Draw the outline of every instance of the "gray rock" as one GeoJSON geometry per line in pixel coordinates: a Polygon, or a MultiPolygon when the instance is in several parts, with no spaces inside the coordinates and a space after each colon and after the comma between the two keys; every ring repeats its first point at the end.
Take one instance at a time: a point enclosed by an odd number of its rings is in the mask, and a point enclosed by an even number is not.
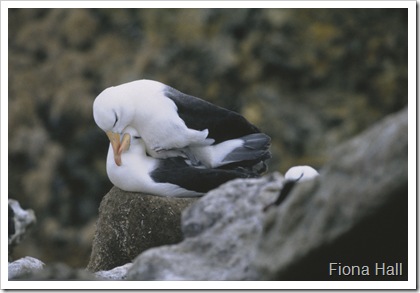
{"type": "Polygon", "coordinates": [[[108,271],[100,271],[93,274],[99,279],[106,280],[115,280],[113,281],[121,280],[125,280],[126,278],[127,272],[130,267],[131,269],[132,263],[127,263],[126,265],[120,266],[108,271]]]}
{"type": "Polygon", "coordinates": [[[42,270],[45,265],[43,262],[35,258],[28,256],[26,256],[8,264],[8,279],[22,278],[26,276],[28,276],[38,271],[42,270]]]}
{"type": "Polygon", "coordinates": [[[92,251],[89,263],[87,267],[88,270],[94,272],[112,269],[130,262],[139,254],[145,250],[153,247],[180,242],[182,238],[180,225],[181,211],[197,199],[189,198],[178,198],[162,197],[122,191],[114,186],[103,199],[99,209],[99,217],[97,222],[95,235],[92,246],[92,251]]]}
{"type": "Polygon", "coordinates": [[[23,210],[20,205],[19,202],[13,199],[9,199],[8,202],[9,209],[8,220],[8,237],[9,257],[10,259],[14,247],[22,241],[26,235],[29,229],[36,223],[36,219],[34,211],[30,209],[26,210],[23,210]]]}
{"type": "MultiPolygon", "coordinates": [[[[373,273],[375,262],[392,264],[402,262],[407,273],[407,207],[408,177],[407,108],[398,113],[390,116],[353,139],[336,148],[329,161],[321,171],[320,176],[312,181],[299,184],[292,192],[284,204],[268,212],[254,265],[262,278],[268,280],[308,280],[363,279],[358,276],[338,276],[337,271],[330,275],[329,267],[331,263],[346,265],[368,265],[373,273]]],[[[406,276],[393,276],[393,280],[406,276]]],[[[375,276],[370,276],[366,279],[373,280],[375,276]]],[[[387,279],[377,275],[376,279],[387,279]]]]}
{"type": "Polygon", "coordinates": [[[274,200],[282,186],[283,177],[275,173],[258,179],[236,179],[225,184],[207,194],[182,213],[182,229],[186,238],[182,243],[175,245],[169,245],[148,250],[136,258],[128,272],[127,279],[132,280],[244,280],[256,278],[249,266],[250,262],[253,258],[257,241],[262,231],[264,215],[263,208],[274,200]]]}
{"type": "Polygon", "coordinates": [[[14,280],[39,281],[46,281],[50,280],[59,281],[73,280],[84,281],[92,281],[99,280],[95,275],[91,273],[84,269],[77,268],[73,268],[63,263],[53,263],[40,267],[37,269],[33,269],[29,271],[23,275],[16,276],[14,280]]]}

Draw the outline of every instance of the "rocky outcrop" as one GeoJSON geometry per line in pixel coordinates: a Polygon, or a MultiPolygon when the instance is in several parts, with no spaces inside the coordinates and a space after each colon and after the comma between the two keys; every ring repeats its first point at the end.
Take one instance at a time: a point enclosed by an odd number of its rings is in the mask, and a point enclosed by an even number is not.
{"type": "Polygon", "coordinates": [[[179,198],[161,197],[139,193],[125,192],[114,186],[103,199],[99,209],[99,217],[96,226],[95,236],[93,242],[90,260],[87,269],[94,272],[112,269],[129,263],[139,254],[149,248],[163,245],[176,243],[182,240],[182,236],[180,224],[181,211],[196,200],[193,198],[179,198]]]}
{"type": "Polygon", "coordinates": [[[128,280],[306,280],[341,279],[328,273],[330,263],[374,266],[375,262],[392,264],[401,262],[405,273],[400,276],[369,276],[371,280],[378,279],[397,280],[407,278],[407,194],[408,190],[407,113],[406,109],[390,117],[334,150],[328,162],[315,179],[297,184],[283,203],[278,206],[270,207],[265,214],[263,208],[277,198],[283,184],[283,178],[275,173],[259,179],[242,179],[229,182],[207,194],[183,212],[182,228],[185,238],[180,244],[163,246],[145,251],[137,257],[126,275],[128,280]]]}
{"type": "Polygon", "coordinates": [[[407,280],[408,196],[408,118],[407,108],[393,115],[351,140],[335,149],[329,161],[322,170],[319,179],[296,186],[286,202],[277,209],[271,210],[267,217],[254,261],[261,278],[269,280],[383,280],[407,280]],[[394,275],[375,274],[376,263],[392,265],[402,263],[404,275],[394,275]],[[351,265],[367,266],[370,270],[370,275],[346,274],[339,273],[338,265],[344,266],[351,265]]]}
{"type": "Polygon", "coordinates": [[[132,267],[128,272],[127,279],[132,280],[243,280],[257,278],[249,265],[254,256],[256,243],[262,233],[264,215],[263,207],[274,201],[282,186],[283,177],[277,174],[273,174],[259,179],[235,179],[210,192],[183,212],[182,221],[182,228],[185,238],[183,242],[177,245],[165,246],[149,250],[145,252],[135,259],[132,267]]]}

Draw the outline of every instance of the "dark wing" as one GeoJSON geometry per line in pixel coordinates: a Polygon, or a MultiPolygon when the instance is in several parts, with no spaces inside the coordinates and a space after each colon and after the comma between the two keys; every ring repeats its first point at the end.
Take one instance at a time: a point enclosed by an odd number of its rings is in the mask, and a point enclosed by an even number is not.
{"type": "Polygon", "coordinates": [[[178,114],[184,121],[188,128],[199,130],[209,129],[209,133],[208,137],[215,139],[216,143],[244,136],[249,134],[261,132],[258,128],[249,122],[242,116],[236,112],[225,109],[193,96],[188,95],[168,86],[165,91],[165,96],[173,100],[178,108],[178,114]]]}
{"type": "Polygon", "coordinates": [[[256,173],[242,169],[233,170],[215,169],[202,169],[189,166],[185,163],[183,158],[175,157],[177,158],[169,158],[161,161],[158,167],[150,173],[151,178],[156,182],[165,183],[172,183],[188,190],[205,193],[215,188],[228,181],[238,178],[254,178],[259,176],[256,173]]]}

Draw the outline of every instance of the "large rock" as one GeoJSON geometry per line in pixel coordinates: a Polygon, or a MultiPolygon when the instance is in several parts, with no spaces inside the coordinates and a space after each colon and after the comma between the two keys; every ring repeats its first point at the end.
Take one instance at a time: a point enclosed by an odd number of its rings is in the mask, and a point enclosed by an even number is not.
{"type": "MultiPolygon", "coordinates": [[[[180,244],[163,246],[146,251],[137,257],[126,275],[128,280],[327,280],[341,279],[337,275],[329,276],[329,263],[345,265],[365,265],[371,268],[369,279],[404,279],[407,275],[407,109],[393,115],[336,149],[317,179],[297,184],[285,201],[278,207],[269,207],[265,214],[264,208],[276,198],[283,185],[283,178],[277,174],[271,174],[259,179],[240,179],[229,182],[210,192],[183,212],[182,227],[185,238],[180,244]],[[391,265],[402,262],[404,276],[373,276],[375,262],[391,265]]],[[[353,277],[345,276],[349,281],[353,277]]]]}
{"type": "Polygon", "coordinates": [[[269,280],[358,280],[362,279],[373,280],[407,280],[407,228],[408,171],[407,108],[389,117],[350,141],[335,149],[328,163],[321,171],[321,176],[314,181],[302,184],[294,189],[286,202],[277,209],[271,210],[266,220],[264,230],[254,262],[261,278],[269,280]],[[348,265],[368,266],[370,276],[346,275],[338,271],[338,267],[348,265]],[[395,266],[395,262],[403,264],[402,276],[395,270],[393,276],[383,276],[382,270],[377,277],[375,267],[377,262],[381,268],[383,263],[395,266]],[[335,270],[330,271],[330,264],[335,270]]]}
{"type": "Polygon", "coordinates": [[[186,238],[182,243],[148,250],[135,259],[133,266],[129,269],[127,279],[132,280],[247,280],[256,278],[254,271],[248,266],[253,258],[257,241],[262,233],[264,214],[263,210],[266,205],[274,201],[282,186],[283,177],[275,173],[258,179],[235,179],[210,192],[183,212],[182,221],[182,230],[186,238]]]}
{"type": "Polygon", "coordinates": [[[99,209],[99,215],[89,263],[87,269],[93,272],[107,270],[130,263],[138,254],[149,248],[163,245],[176,243],[182,240],[182,235],[180,225],[181,211],[197,199],[191,198],[177,198],[163,197],[123,191],[114,186],[103,199],[99,209]]]}

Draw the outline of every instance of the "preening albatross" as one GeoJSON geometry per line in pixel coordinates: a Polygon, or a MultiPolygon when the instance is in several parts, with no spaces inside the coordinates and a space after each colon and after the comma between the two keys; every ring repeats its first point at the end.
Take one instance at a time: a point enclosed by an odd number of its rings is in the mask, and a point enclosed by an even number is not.
{"type": "Polygon", "coordinates": [[[181,157],[174,157],[163,159],[157,159],[147,155],[144,142],[135,129],[131,127],[127,127],[122,139],[121,165],[119,166],[115,163],[113,148],[111,144],[109,148],[106,167],[108,176],[111,182],[122,190],[134,192],[141,192],[159,196],[178,197],[189,197],[200,196],[209,191],[230,180],[237,178],[249,178],[258,177],[259,175],[251,171],[241,168],[232,169],[230,170],[199,167],[194,167],[188,164],[188,160],[181,157]]]}
{"type": "Polygon", "coordinates": [[[113,149],[115,161],[117,165],[121,164],[120,157],[122,151],[120,141],[120,137],[126,127],[130,126],[136,129],[144,142],[147,153],[155,158],[187,157],[194,166],[203,166],[207,168],[214,168],[231,164],[241,166],[256,166],[260,173],[265,171],[266,167],[264,162],[271,157],[269,149],[270,143],[270,137],[265,134],[239,114],[215,105],[196,97],[185,94],[160,82],[149,80],[139,80],[108,88],[98,95],[94,102],[93,109],[93,114],[96,124],[107,133],[113,149]]]}

